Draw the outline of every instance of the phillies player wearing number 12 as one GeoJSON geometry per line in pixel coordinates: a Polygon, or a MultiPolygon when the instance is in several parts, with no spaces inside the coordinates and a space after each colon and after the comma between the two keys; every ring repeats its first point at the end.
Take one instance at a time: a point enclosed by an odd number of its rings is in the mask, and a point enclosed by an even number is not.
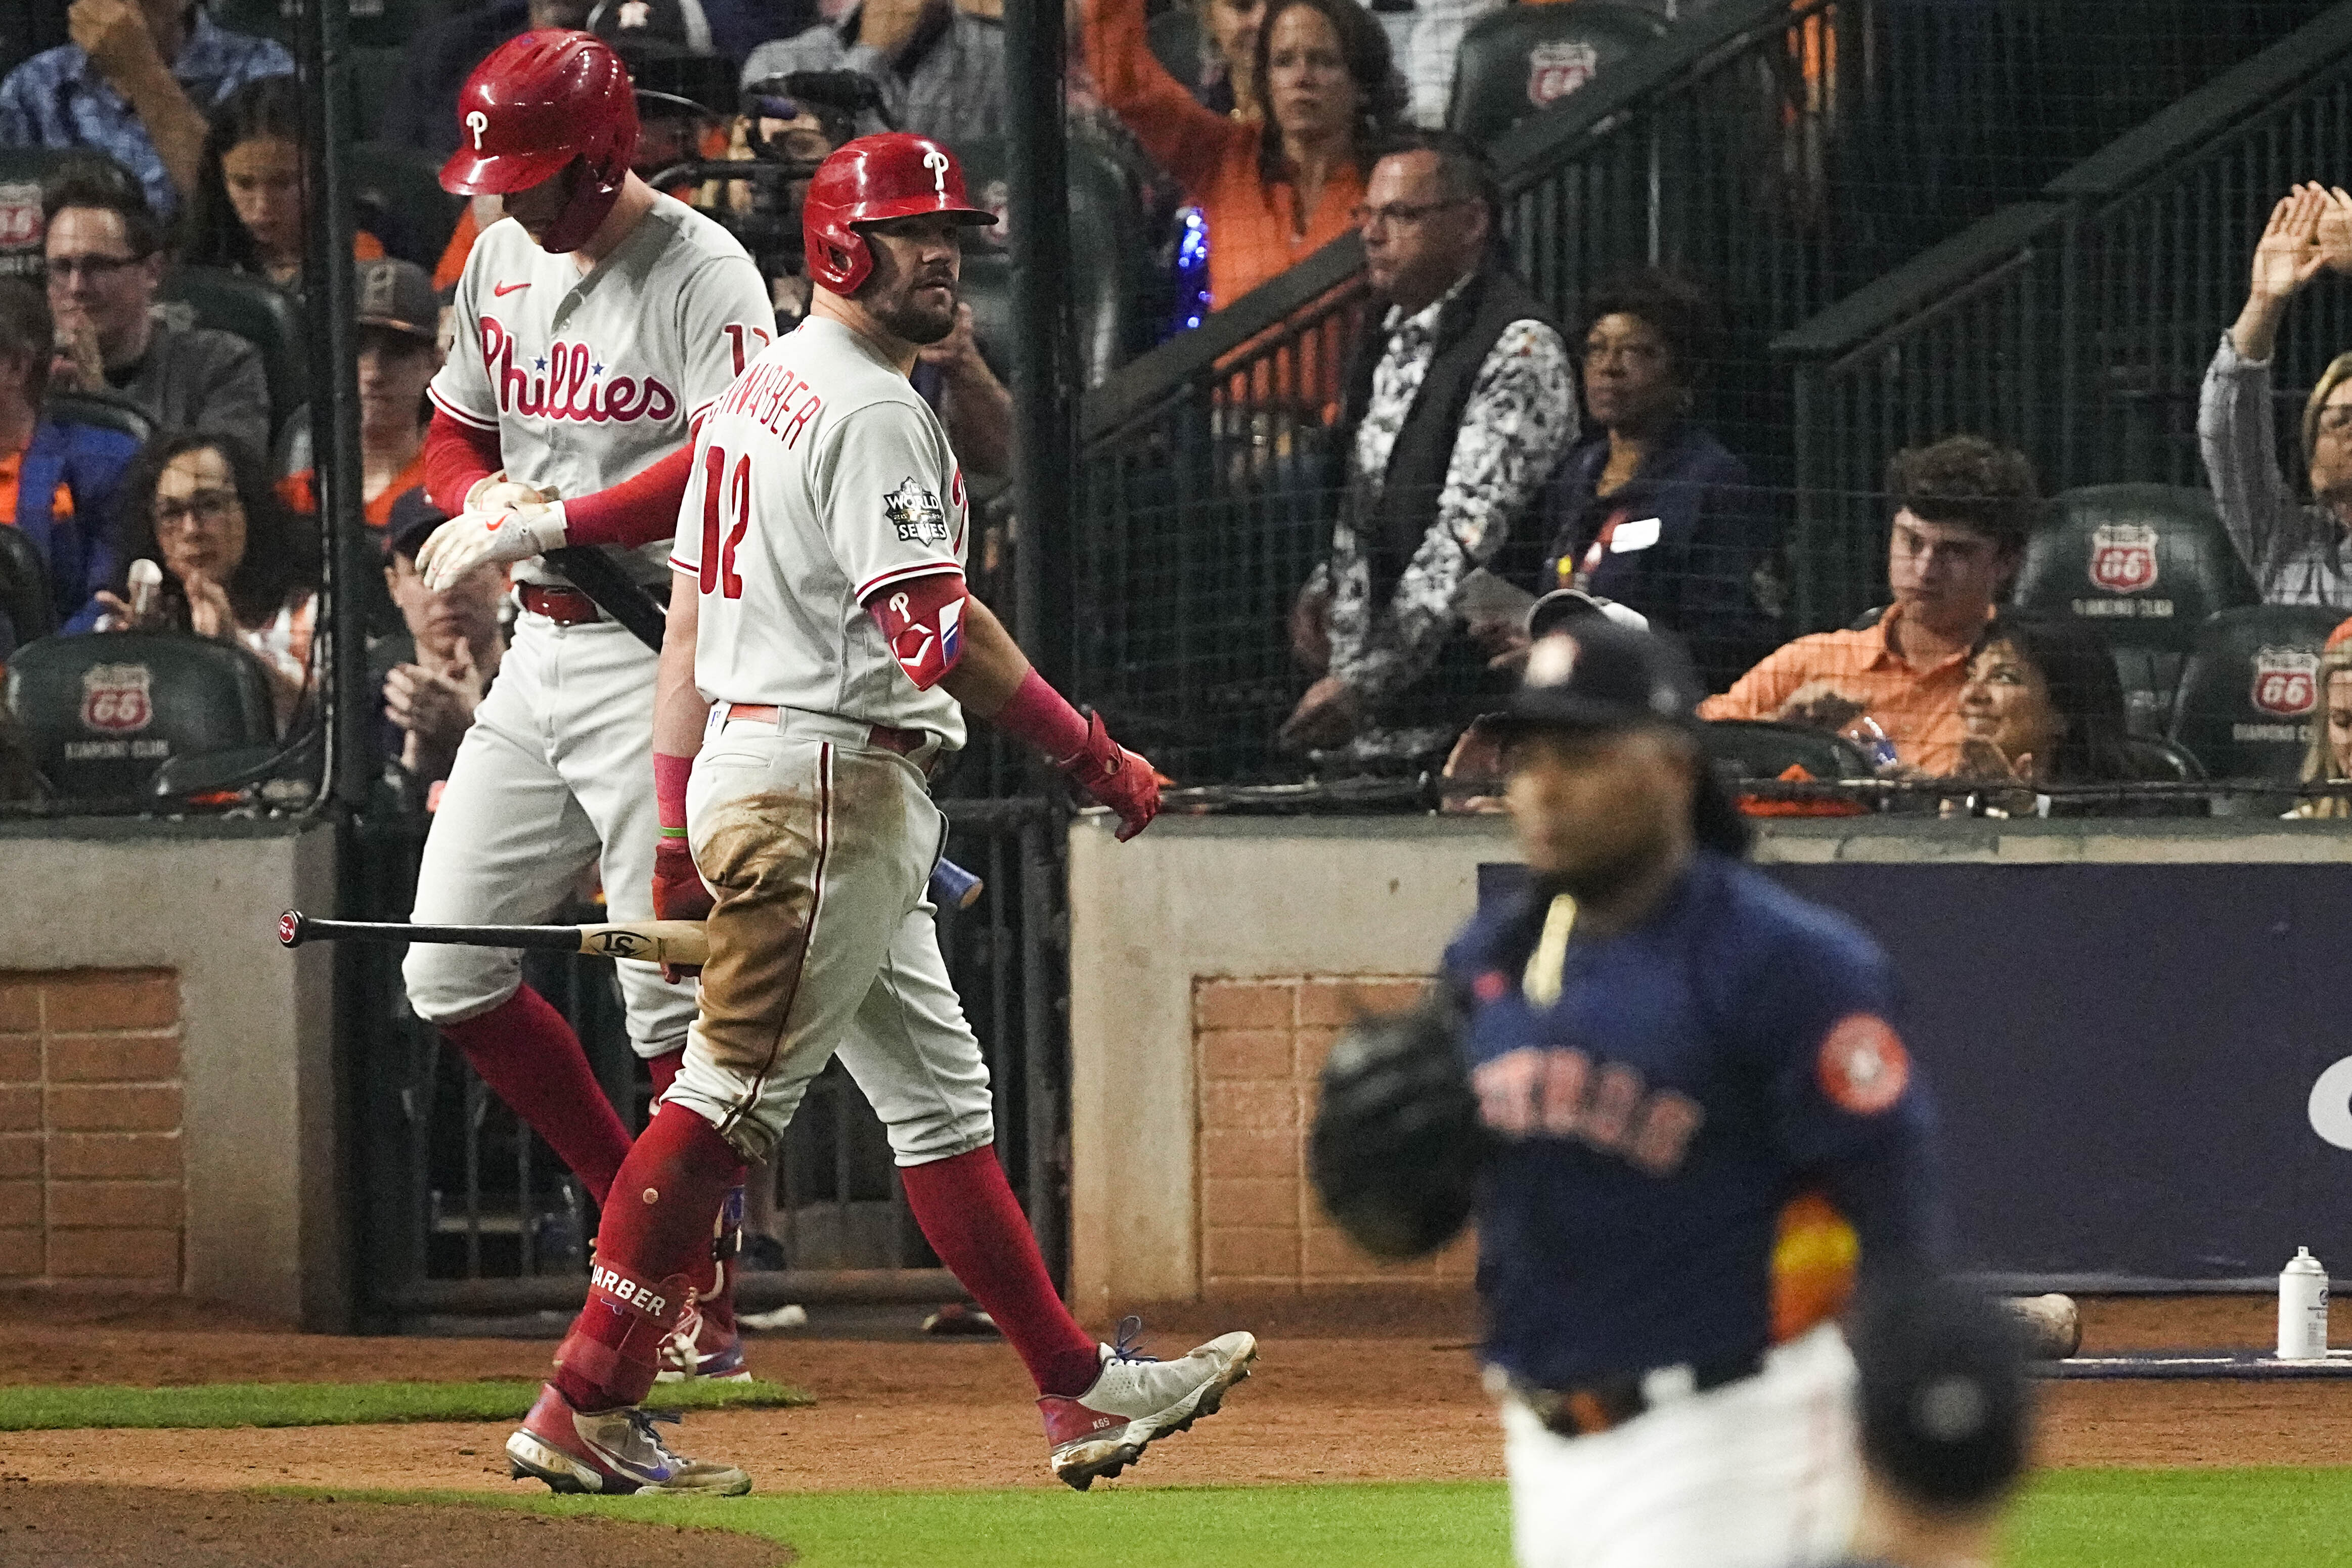
{"type": "Polygon", "coordinates": [[[1708,767],[1691,713],[1698,686],[1685,658],[1658,638],[1592,617],[1537,641],[1507,722],[1513,747],[1507,800],[1533,885],[1526,897],[1475,918],[1444,963],[1482,1121],[1496,1137],[1476,1207],[1489,1385],[1501,1396],[1517,1560],[1526,1568],[1776,1568],[1835,1561],[1846,1549],[1861,1496],[1851,1409],[1854,1369],[1832,1317],[1852,1283],[1855,1245],[1865,1286],[1933,1267],[1945,1223],[1930,1156],[1928,1104],[1894,1025],[1894,977],[1867,936],[1739,862],[1748,831],[1708,767]]]}
{"type": "MultiPolygon", "coordinates": [[[[773,332],[765,284],[742,247],[722,229],[628,172],[638,128],[631,83],[617,56],[588,33],[537,30],[503,44],[478,68],[459,95],[460,147],[441,173],[452,193],[502,194],[508,215],[479,237],[456,291],[456,343],[429,390],[435,412],[425,451],[428,493],[452,517],[420,549],[416,565],[431,588],[444,588],[486,560],[514,561],[520,613],[499,677],[462,741],[425,848],[413,919],[429,924],[541,922],[590,868],[598,866],[613,919],[652,917],[656,825],[651,750],[656,659],[538,555],[559,546],[600,548],[639,581],[660,587],[689,460],[689,425],[773,332]]],[[[630,1142],[565,1020],[521,980],[514,952],[417,944],[403,966],[412,1007],[461,1048],[478,1075],[541,1135],[602,1206],[630,1142]]],[[[691,988],[666,983],[651,963],[617,962],[631,1043],[663,1086],[674,1071],[695,1012],[691,988]]],[[[707,1251],[695,1281],[701,1296],[669,1354],[673,1374],[743,1376],[721,1264],[707,1251]]]]}
{"type": "Polygon", "coordinates": [[[803,205],[805,254],[815,289],[809,319],[753,361],[703,422],[677,548],[656,735],[665,831],[679,835],[715,895],[700,1008],[681,1071],[619,1174],[600,1232],[589,1301],[559,1351],[557,1375],[507,1447],[516,1469],[563,1490],[742,1490],[742,1472],[704,1462],[628,1465],[601,1441],[640,1413],[714,1212],[748,1160],[767,1155],[815,1075],[836,1051],[887,1126],[909,1207],[929,1244],[1006,1334],[1037,1385],[1055,1474],[1079,1490],[1136,1461],[1150,1442],[1214,1411],[1256,1354],[1251,1335],[1229,1333],[1169,1363],[1095,1343],[1064,1308],[996,1157],[987,1070],[943,965],[925,887],[947,827],[925,784],[929,768],[964,742],[966,709],[1036,746],[1119,819],[1122,840],[1144,830],[1160,808],[1153,769],[1053,691],[963,581],[969,517],[962,482],[943,429],[907,380],[919,345],[941,340],[956,322],[961,225],[994,221],[969,204],[960,166],[936,141],[896,132],[850,141],[818,168],[803,205]]]}

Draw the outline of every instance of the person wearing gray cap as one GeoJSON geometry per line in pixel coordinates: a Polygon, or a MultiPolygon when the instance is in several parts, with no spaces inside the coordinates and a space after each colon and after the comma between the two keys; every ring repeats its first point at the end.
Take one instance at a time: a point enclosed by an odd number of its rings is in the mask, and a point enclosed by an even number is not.
{"type": "Polygon", "coordinates": [[[1992,1301],[1953,1281],[1920,1275],[1870,1292],[1853,1319],[1853,1343],[1859,1368],[1859,1412],[1865,1491],[1855,1559],[1844,1568],[1985,1568],[1996,1561],[2000,1525],[2029,1464],[2033,1403],[2026,1365],[2027,1345],[2020,1324],[1992,1301]]]}
{"type": "Polygon", "coordinates": [[[1927,1092],[1900,1037],[1892,967],[1868,935],[1741,862],[1748,834],[1698,741],[1696,674],[1678,645],[1586,607],[1536,639],[1506,716],[1507,798],[1529,874],[1528,893],[1485,907],[1445,955],[1443,984],[1486,1147],[1475,1203],[1488,1384],[1500,1399],[1521,1568],[1792,1568],[1832,1561],[1849,1549],[1861,1489],[1851,1420],[1853,1366],[1834,1318],[1854,1280],[1899,1279],[1933,1266],[1948,1228],[1927,1092]],[[1777,1257],[1784,1225],[1837,1231],[1835,1269],[1798,1270],[1777,1257]]]}
{"type": "MultiPolygon", "coordinates": [[[[354,281],[355,319],[359,327],[358,382],[365,522],[372,530],[382,530],[389,524],[395,501],[425,482],[424,447],[430,411],[424,393],[444,359],[438,345],[439,301],[427,275],[414,263],[380,257],[357,265],[354,281]]],[[[314,471],[307,460],[286,481],[287,493],[299,510],[314,514],[318,508],[314,471]]]]}

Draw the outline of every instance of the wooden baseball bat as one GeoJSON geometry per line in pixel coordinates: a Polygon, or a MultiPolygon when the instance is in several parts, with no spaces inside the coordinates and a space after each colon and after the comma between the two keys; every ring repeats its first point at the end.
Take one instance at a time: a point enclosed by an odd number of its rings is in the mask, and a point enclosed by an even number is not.
{"type": "Polygon", "coordinates": [[[352,940],[383,943],[431,943],[573,952],[674,965],[701,965],[709,958],[704,922],[651,920],[582,925],[432,925],[400,923],[353,922],[310,918],[297,910],[288,910],[279,917],[278,938],[289,949],[313,940],[352,940]]]}

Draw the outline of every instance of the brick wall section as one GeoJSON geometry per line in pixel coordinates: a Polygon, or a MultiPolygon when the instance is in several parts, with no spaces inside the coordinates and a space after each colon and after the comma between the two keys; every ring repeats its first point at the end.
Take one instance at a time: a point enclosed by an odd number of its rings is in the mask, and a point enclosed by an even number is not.
{"type": "Polygon", "coordinates": [[[176,974],[157,970],[0,971],[0,1289],[33,1285],[177,1291],[183,1277],[182,1083],[179,989],[176,974]]]}
{"type": "Polygon", "coordinates": [[[1471,1279],[1475,1244],[1467,1235],[1432,1260],[1387,1265],[1357,1249],[1329,1223],[1306,1178],[1305,1145],[1321,1067],[1340,1028],[1361,1010],[1391,1010],[1412,1005],[1427,983],[1422,977],[1297,976],[1245,979],[1198,978],[1192,993],[1197,1089],[1196,1156],[1202,1285],[1205,1294],[1290,1291],[1370,1283],[1454,1284],[1471,1279]]]}

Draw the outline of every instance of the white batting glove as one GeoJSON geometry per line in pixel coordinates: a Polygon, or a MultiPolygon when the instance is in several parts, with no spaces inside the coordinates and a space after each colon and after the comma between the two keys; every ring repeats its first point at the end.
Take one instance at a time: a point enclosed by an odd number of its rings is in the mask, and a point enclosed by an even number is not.
{"type": "Polygon", "coordinates": [[[467,494],[461,511],[501,511],[556,498],[552,494],[544,493],[529,485],[510,479],[505,470],[500,469],[475,482],[467,494]]]}
{"type": "Polygon", "coordinates": [[[415,567],[429,591],[444,591],[486,562],[511,562],[529,559],[566,545],[568,535],[562,503],[556,502],[499,511],[468,510],[439,526],[418,551],[415,567]]]}

